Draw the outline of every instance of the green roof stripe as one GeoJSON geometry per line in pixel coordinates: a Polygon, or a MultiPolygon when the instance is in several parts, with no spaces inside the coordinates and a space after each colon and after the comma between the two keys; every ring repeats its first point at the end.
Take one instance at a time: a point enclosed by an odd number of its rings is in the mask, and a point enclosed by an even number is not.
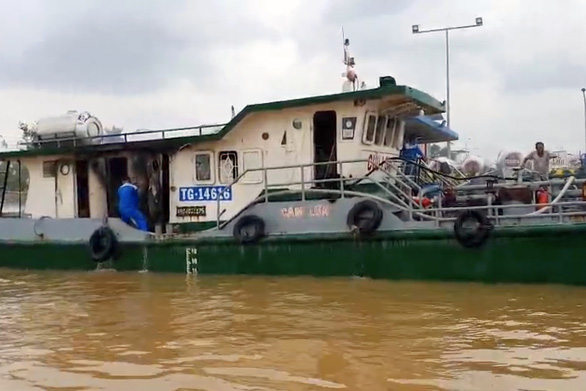
{"type": "MultiPolygon", "coordinates": [[[[295,99],[248,105],[218,132],[204,135],[179,137],[164,139],[155,139],[140,141],[131,141],[124,143],[112,143],[106,144],[56,148],[44,147],[27,150],[0,152],[0,160],[30,156],[43,156],[79,153],[104,152],[141,148],[162,149],[176,147],[187,144],[218,140],[222,138],[239,124],[247,115],[257,112],[281,110],[292,108],[354,100],[375,100],[394,95],[402,95],[416,102],[429,114],[437,114],[445,111],[445,105],[426,93],[407,86],[386,85],[377,88],[295,99]]],[[[169,133],[175,129],[168,129],[169,133]]],[[[137,133],[128,133],[129,136],[137,133]]]]}

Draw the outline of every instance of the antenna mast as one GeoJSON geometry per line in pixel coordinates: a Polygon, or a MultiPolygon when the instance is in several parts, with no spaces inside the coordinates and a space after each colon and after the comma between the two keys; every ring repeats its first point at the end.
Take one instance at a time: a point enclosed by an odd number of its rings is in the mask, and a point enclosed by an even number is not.
{"type": "Polygon", "coordinates": [[[346,72],[341,75],[346,78],[343,84],[342,88],[343,92],[356,91],[358,83],[358,77],[354,68],[355,62],[354,57],[351,56],[349,49],[350,41],[345,36],[344,29],[342,26],[342,32],[343,44],[344,52],[343,61],[346,66],[346,72]]]}

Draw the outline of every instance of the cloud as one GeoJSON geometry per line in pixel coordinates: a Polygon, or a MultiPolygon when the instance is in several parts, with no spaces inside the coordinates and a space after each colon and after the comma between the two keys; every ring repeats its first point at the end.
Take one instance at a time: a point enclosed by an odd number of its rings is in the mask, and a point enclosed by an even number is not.
{"type": "Polygon", "coordinates": [[[537,138],[551,146],[583,149],[584,117],[580,88],[586,85],[586,45],[586,29],[582,28],[586,5],[582,0],[567,0],[563,5],[543,0],[364,0],[360,1],[328,0],[212,0],[120,0],[116,2],[60,0],[24,0],[0,5],[0,127],[13,134],[18,120],[39,118],[72,109],[92,111],[107,125],[123,126],[127,129],[184,126],[228,120],[232,103],[239,110],[247,104],[341,91],[342,60],[342,26],[350,41],[359,76],[371,86],[376,86],[380,75],[393,75],[398,82],[423,90],[441,100],[445,99],[445,38],[443,33],[412,35],[411,24],[419,24],[422,29],[473,23],[476,16],[484,17],[484,27],[450,32],[451,122],[463,141],[483,155],[495,156],[501,148],[529,151],[537,138]]]}
{"type": "Polygon", "coordinates": [[[373,18],[377,18],[396,15],[411,7],[421,4],[421,0],[396,0],[392,1],[382,0],[363,0],[359,1],[330,1],[325,10],[324,15],[328,23],[335,24],[342,24],[350,22],[354,22],[367,20],[371,21],[373,18]]]}
{"type": "Polygon", "coordinates": [[[103,2],[87,0],[82,2],[74,1],[60,1],[60,8],[39,7],[34,19],[45,27],[40,31],[36,31],[42,38],[25,47],[19,55],[0,52],[0,84],[10,87],[28,87],[67,92],[89,91],[106,94],[137,94],[149,92],[165,87],[182,78],[192,78],[205,77],[212,72],[215,64],[207,57],[208,51],[217,46],[237,46],[268,35],[269,30],[263,28],[250,19],[230,10],[226,2],[190,2],[186,0],[175,0],[171,2],[157,0],[145,2],[136,1],[103,2]]]}

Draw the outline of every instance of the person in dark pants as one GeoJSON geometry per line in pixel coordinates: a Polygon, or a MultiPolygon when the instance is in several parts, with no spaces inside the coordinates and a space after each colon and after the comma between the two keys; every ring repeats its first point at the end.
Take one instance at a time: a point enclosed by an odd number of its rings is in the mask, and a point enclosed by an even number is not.
{"type": "Polygon", "coordinates": [[[145,217],[139,208],[139,195],[137,186],[131,183],[130,177],[126,177],[123,181],[123,183],[118,190],[118,209],[121,218],[126,224],[133,225],[140,230],[144,231],[148,231],[148,223],[145,217]]]}

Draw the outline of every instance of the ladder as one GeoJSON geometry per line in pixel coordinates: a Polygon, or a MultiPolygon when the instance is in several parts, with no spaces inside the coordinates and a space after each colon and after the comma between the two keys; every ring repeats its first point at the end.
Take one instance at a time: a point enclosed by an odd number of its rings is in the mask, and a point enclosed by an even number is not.
{"type": "Polygon", "coordinates": [[[0,171],[0,179],[1,183],[0,190],[0,216],[1,218],[3,214],[3,210],[5,199],[7,188],[8,179],[10,170],[10,165],[11,161],[9,160],[5,162],[4,170],[0,171]]]}

